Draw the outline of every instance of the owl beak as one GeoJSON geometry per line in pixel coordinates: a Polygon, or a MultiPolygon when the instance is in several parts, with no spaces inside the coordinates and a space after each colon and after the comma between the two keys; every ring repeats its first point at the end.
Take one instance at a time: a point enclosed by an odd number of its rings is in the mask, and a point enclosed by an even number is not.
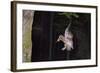
{"type": "Polygon", "coordinates": [[[58,38],[56,42],[59,42],[60,40],[58,38]]]}

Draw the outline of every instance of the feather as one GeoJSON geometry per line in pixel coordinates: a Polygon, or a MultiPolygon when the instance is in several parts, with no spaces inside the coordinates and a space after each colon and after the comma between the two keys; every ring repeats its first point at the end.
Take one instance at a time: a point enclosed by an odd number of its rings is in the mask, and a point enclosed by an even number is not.
{"type": "Polygon", "coordinates": [[[58,37],[57,42],[62,41],[64,43],[64,47],[60,50],[64,50],[71,51],[73,48],[73,35],[69,30],[71,24],[69,24],[65,30],[64,37],[63,35],[59,35],[59,39],[58,37]]]}

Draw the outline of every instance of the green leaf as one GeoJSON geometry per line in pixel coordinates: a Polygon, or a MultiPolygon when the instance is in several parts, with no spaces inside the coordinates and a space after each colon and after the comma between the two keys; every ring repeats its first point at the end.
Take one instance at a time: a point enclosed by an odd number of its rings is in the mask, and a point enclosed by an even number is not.
{"type": "Polygon", "coordinates": [[[80,17],[79,16],[78,14],[74,13],[66,12],[62,12],[64,13],[59,13],[59,15],[63,15],[70,19],[71,19],[72,16],[76,18],[80,17]]]}

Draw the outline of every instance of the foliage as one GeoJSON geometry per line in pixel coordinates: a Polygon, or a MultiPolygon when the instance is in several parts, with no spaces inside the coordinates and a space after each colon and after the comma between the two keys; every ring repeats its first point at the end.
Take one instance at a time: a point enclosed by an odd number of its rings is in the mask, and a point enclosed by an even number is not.
{"type": "Polygon", "coordinates": [[[70,19],[73,17],[78,18],[79,18],[79,15],[75,13],[63,12],[64,13],[59,13],[59,15],[63,15],[70,19]]]}

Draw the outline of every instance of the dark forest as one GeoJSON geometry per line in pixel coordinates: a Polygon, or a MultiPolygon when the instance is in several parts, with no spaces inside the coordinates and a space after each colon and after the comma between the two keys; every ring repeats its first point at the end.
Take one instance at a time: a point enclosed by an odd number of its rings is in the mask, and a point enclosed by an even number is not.
{"type": "Polygon", "coordinates": [[[31,36],[32,44],[32,51],[31,60],[32,62],[47,61],[54,61],[69,60],[73,60],[90,59],[91,57],[91,46],[90,48],[91,44],[91,14],[89,13],[80,13],[64,12],[58,12],[42,11],[35,11],[33,19],[31,36]],[[58,42],[56,42],[58,37],[59,37],[60,33],[62,35],[64,35],[65,30],[69,23],[70,22],[71,24],[69,30],[73,35],[73,48],[75,48],[70,51],[64,50],[63,52],[61,49],[64,45],[64,43],[62,41],[58,42]]]}

